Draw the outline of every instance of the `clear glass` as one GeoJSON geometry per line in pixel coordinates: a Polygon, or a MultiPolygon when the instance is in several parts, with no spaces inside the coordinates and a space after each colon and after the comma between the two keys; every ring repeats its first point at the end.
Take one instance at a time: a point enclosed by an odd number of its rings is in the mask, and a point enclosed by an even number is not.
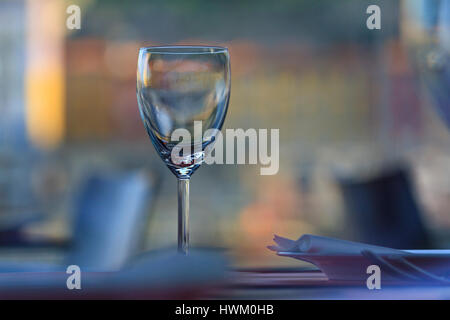
{"type": "Polygon", "coordinates": [[[450,130],[450,0],[440,1],[403,1],[402,19],[403,25],[403,40],[407,45],[414,62],[415,62],[415,70],[419,72],[421,79],[431,98],[438,114],[450,130]]]}
{"type": "Polygon", "coordinates": [[[190,46],[167,46],[163,47],[142,47],[139,52],[137,76],[137,96],[141,118],[155,148],[162,159],[178,180],[178,250],[187,255],[189,243],[188,219],[189,215],[189,180],[192,174],[204,161],[206,147],[214,142],[216,134],[222,127],[228,107],[230,90],[230,66],[228,49],[221,47],[190,46]],[[190,135],[190,139],[181,139],[172,135],[176,129],[185,129],[190,135]],[[201,135],[198,130],[194,130],[196,121],[201,121],[201,135]],[[177,154],[178,159],[174,158],[173,153],[177,154]]]}

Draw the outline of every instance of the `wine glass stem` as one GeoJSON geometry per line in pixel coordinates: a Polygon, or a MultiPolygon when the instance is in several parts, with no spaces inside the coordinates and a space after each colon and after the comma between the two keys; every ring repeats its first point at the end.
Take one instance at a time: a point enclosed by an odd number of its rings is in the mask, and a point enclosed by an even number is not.
{"type": "Polygon", "coordinates": [[[189,179],[178,179],[178,251],[186,255],[188,254],[189,242],[189,183],[189,179]]]}

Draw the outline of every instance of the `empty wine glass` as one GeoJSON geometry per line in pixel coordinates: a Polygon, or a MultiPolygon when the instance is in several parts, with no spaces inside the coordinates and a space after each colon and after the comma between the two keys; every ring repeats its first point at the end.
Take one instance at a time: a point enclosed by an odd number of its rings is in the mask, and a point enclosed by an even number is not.
{"type": "Polygon", "coordinates": [[[188,226],[189,212],[189,180],[192,174],[201,164],[204,160],[206,148],[213,143],[217,134],[222,126],[228,107],[230,88],[230,66],[228,50],[224,47],[194,46],[166,46],[162,47],[142,47],[139,52],[137,75],[137,96],[141,118],[156,150],[169,169],[174,173],[178,180],[178,250],[187,255],[189,242],[189,230],[188,226]],[[180,136],[175,134],[179,129],[183,129],[190,134],[190,139],[183,139],[180,143],[180,136]],[[198,129],[199,122],[201,126],[201,135],[198,129]]]}
{"type": "Polygon", "coordinates": [[[402,2],[403,40],[407,45],[413,59],[414,65],[414,70],[418,72],[425,87],[438,114],[450,130],[450,0],[434,1],[412,0],[402,2]]]}

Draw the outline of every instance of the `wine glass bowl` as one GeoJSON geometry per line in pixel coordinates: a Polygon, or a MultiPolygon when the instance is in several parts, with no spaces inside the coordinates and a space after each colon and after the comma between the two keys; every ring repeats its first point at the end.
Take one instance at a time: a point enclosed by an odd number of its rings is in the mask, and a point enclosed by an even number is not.
{"type": "Polygon", "coordinates": [[[189,180],[192,174],[204,161],[206,147],[214,142],[216,136],[223,124],[228,107],[230,90],[230,67],[228,50],[224,47],[188,46],[167,46],[163,47],[142,47],[139,52],[137,75],[137,96],[141,118],[155,148],[164,162],[178,179],[178,247],[179,251],[187,254],[189,238],[188,226],[189,206],[189,180]],[[189,138],[180,139],[175,133],[179,128],[188,133],[189,138]],[[197,129],[200,122],[201,131],[197,129]]]}
{"type": "MultiPolygon", "coordinates": [[[[178,177],[188,177],[196,170],[203,161],[205,147],[215,139],[211,136],[202,136],[207,129],[221,129],[226,113],[229,99],[230,83],[229,56],[226,48],[218,47],[178,46],[176,47],[148,47],[140,49],[137,76],[137,93],[141,117],[148,133],[157,151],[170,170],[178,177]],[[181,141],[171,139],[173,131],[180,128],[188,130],[192,138],[190,142],[192,154],[183,154],[183,161],[177,163],[171,156],[172,149],[181,141]],[[202,135],[200,139],[194,140],[194,121],[201,121],[202,127],[202,135]],[[194,149],[201,150],[195,154],[194,149]]],[[[189,143],[183,140],[184,144],[189,143]]]]}

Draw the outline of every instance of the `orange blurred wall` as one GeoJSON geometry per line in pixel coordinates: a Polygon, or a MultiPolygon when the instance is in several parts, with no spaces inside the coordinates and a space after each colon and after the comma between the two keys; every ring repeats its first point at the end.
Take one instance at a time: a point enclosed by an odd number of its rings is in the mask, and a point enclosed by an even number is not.
{"type": "Polygon", "coordinates": [[[59,145],[64,138],[65,132],[65,81],[64,58],[64,36],[66,31],[64,2],[60,0],[26,0],[26,27],[27,35],[25,88],[26,92],[26,120],[27,132],[31,142],[36,146],[42,148],[53,148],[59,145]]]}

